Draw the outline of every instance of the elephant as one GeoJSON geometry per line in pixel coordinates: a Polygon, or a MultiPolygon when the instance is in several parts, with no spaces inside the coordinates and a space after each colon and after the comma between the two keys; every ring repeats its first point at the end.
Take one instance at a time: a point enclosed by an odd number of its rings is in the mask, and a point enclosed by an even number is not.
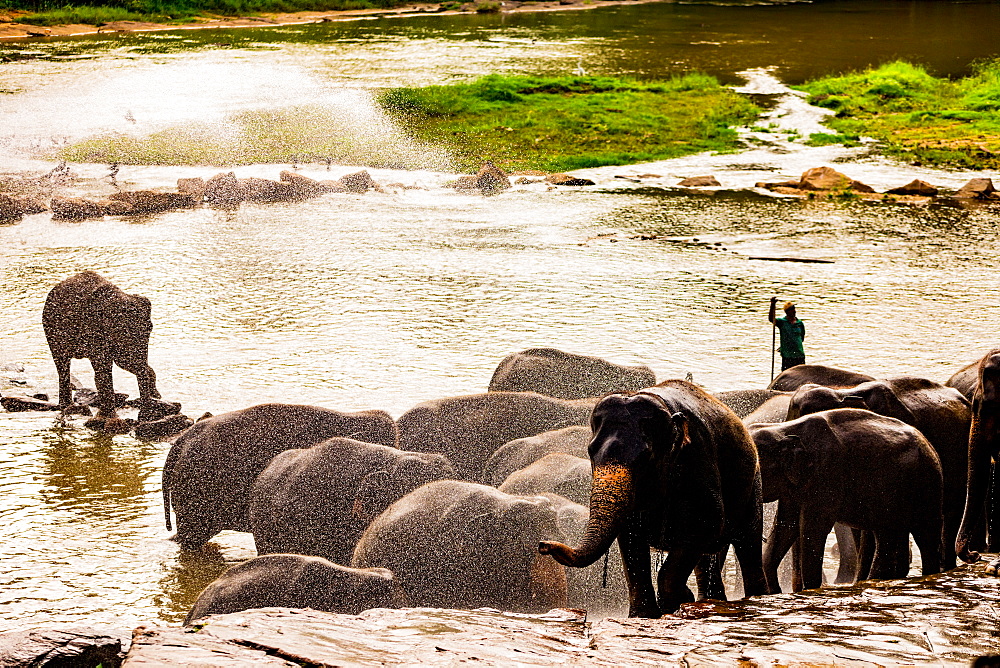
{"type": "MultiPolygon", "coordinates": [[[[596,620],[608,617],[624,617],[627,613],[627,589],[620,552],[616,550],[608,550],[605,560],[600,560],[588,567],[566,569],[568,607],[586,610],[588,620],[596,620]]],[[[546,492],[541,495],[552,501],[557,513],[557,523],[562,533],[570,540],[576,542],[582,540],[589,518],[589,511],[587,507],[557,494],[546,492]]]]}
{"type": "Polygon", "coordinates": [[[960,392],[970,401],[972,401],[979,382],[979,369],[982,359],[982,357],[968,364],[955,373],[946,381],[945,385],[954,388],[960,392]]]}
{"type": "Polygon", "coordinates": [[[524,469],[512,473],[499,487],[500,491],[513,495],[530,496],[550,492],[563,496],[574,502],[585,506],[589,504],[591,489],[591,465],[589,460],[561,453],[552,453],[533,463],[524,469]]]}
{"type": "Polygon", "coordinates": [[[821,365],[813,365],[806,364],[793,367],[781,372],[769,385],[768,389],[780,391],[793,391],[803,384],[812,383],[829,387],[851,387],[861,383],[876,380],[872,376],[847,370],[821,365]]]}
{"type": "Polygon", "coordinates": [[[768,389],[750,389],[748,390],[733,390],[713,393],[713,396],[733,411],[739,418],[744,419],[763,405],[770,399],[784,393],[768,389]]]}
{"type": "Polygon", "coordinates": [[[760,475],[755,446],[740,419],[726,406],[693,383],[672,379],[636,393],[609,394],[594,408],[591,425],[594,436],[589,448],[593,471],[590,517],[581,545],[575,549],[558,542],[542,541],[538,552],[552,555],[561,565],[587,567],[605,554],[617,537],[625,569],[629,592],[629,617],[659,617],[695,599],[685,583],[697,566],[699,596],[725,600],[720,566],[730,543],[735,549],[748,597],[768,593],[761,560],[762,521],[760,475]],[[658,593],[654,593],[650,573],[650,547],[669,552],[658,574],[658,593]]]}
{"type": "Polygon", "coordinates": [[[358,539],[370,522],[393,502],[425,483],[455,477],[454,469],[443,455],[402,451],[389,446],[372,444],[342,437],[335,437],[308,448],[289,450],[277,454],[257,477],[250,490],[249,518],[258,553],[291,553],[320,556],[336,563],[349,563],[358,539]]]}
{"type": "Polygon", "coordinates": [[[656,384],[655,373],[646,365],[630,366],[616,364],[597,357],[568,353],[552,348],[532,348],[508,356],[501,361],[494,372],[488,388],[489,392],[534,392],[562,399],[579,399],[602,396],[611,392],[634,391],[656,384]]]}
{"type": "Polygon", "coordinates": [[[423,486],[392,504],[369,525],[358,542],[351,563],[354,568],[383,567],[393,572],[413,606],[470,609],[489,607],[515,612],[542,612],[567,605],[566,571],[557,562],[534,552],[539,539],[561,537],[555,506],[549,498],[511,496],[488,486],[461,481],[436,481],[423,486]]]}
{"type": "Polygon", "coordinates": [[[531,392],[492,392],[488,393],[450,397],[421,403],[401,415],[397,421],[399,433],[399,448],[417,452],[438,452],[446,455],[464,480],[480,482],[486,460],[495,450],[509,441],[568,426],[586,424],[596,399],[564,400],[531,392]]]}
{"type": "Polygon", "coordinates": [[[59,390],[59,406],[64,412],[90,414],[90,409],[74,405],[70,369],[72,359],[89,359],[94,371],[98,395],[96,416],[87,422],[87,426],[109,433],[128,433],[134,424],[118,417],[116,409],[119,405],[113,387],[112,366],[116,365],[136,376],[140,393],[138,421],[152,421],[180,412],[180,404],[162,401],[156,386],[156,374],[148,362],[148,345],[152,328],[150,300],[144,296],[127,294],[96,272],[84,271],[60,282],[49,291],[42,312],[42,326],[57,370],[59,390]]]}
{"type": "Polygon", "coordinates": [[[749,429],[759,452],[765,502],[778,501],[777,515],[763,556],[769,588],[776,590],[778,563],[796,540],[800,542],[800,570],[804,589],[821,587],[823,551],[827,537],[836,522],[874,533],[876,541],[870,576],[880,578],[904,578],[909,571],[908,534],[912,534],[921,554],[924,575],[940,572],[942,537],[942,474],[939,458],[927,439],[915,428],[896,419],[855,408],[840,408],[807,415],[784,423],[752,425],[749,429]]]}
{"type": "Polygon", "coordinates": [[[791,397],[791,393],[785,392],[777,393],[777,392],[753,411],[742,418],[743,423],[747,426],[754,424],[785,421],[791,397]]]}
{"type": "Polygon", "coordinates": [[[812,384],[803,385],[792,394],[786,418],[792,420],[804,415],[831,409],[849,407],[864,409],[899,420],[917,428],[927,439],[938,454],[943,474],[944,552],[942,556],[942,568],[947,569],[955,567],[954,545],[964,506],[968,473],[968,453],[969,431],[972,417],[970,403],[958,390],[927,379],[909,376],[901,376],[883,380],[869,381],[849,388],[835,389],[812,384]]]}
{"type": "MultiPolygon", "coordinates": [[[[978,378],[972,400],[972,418],[968,444],[968,481],[963,515],[955,546],[959,558],[966,563],[973,563],[979,560],[980,555],[974,548],[977,527],[985,509],[989,519],[987,551],[996,551],[1000,542],[1000,493],[998,475],[999,466],[994,464],[991,476],[991,461],[1000,462],[1000,370],[1000,347],[986,353],[978,363],[978,378]],[[991,498],[987,501],[987,492],[992,478],[991,498]]],[[[1000,563],[1000,558],[988,566],[988,572],[996,573],[1000,563]]]]}
{"type": "Polygon", "coordinates": [[[372,608],[404,608],[407,602],[392,573],[384,568],[355,569],[339,565],[322,558],[295,554],[271,554],[251,559],[230,569],[206,587],[199,595],[184,622],[186,627],[209,615],[226,614],[257,608],[279,607],[290,608],[309,608],[322,611],[353,615],[372,608]]]}
{"type": "Polygon", "coordinates": [[[359,440],[392,446],[396,444],[395,424],[387,412],[376,410],[347,413],[311,406],[272,403],[254,406],[201,420],[174,439],[163,468],[162,490],[166,529],[171,530],[170,509],[174,509],[178,530],[173,538],[186,550],[197,550],[220,531],[227,529],[250,531],[248,511],[251,484],[276,454],[291,449],[306,448],[336,436],[347,436],[359,440]]]}
{"type": "Polygon", "coordinates": [[[589,458],[587,450],[591,437],[590,427],[577,425],[549,431],[533,436],[513,440],[498,448],[487,460],[482,472],[482,481],[492,486],[499,486],[513,473],[529,466],[534,462],[548,454],[563,453],[583,458],[589,458]]]}

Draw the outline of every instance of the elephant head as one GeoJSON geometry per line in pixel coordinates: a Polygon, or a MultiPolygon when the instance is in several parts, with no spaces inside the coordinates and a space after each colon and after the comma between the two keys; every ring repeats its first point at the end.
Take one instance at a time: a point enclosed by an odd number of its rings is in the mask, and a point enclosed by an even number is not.
{"type": "Polygon", "coordinates": [[[366,525],[398,499],[424,484],[437,480],[456,478],[456,472],[446,457],[438,454],[408,452],[384,468],[367,474],[359,482],[352,510],[353,515],[366,525]]]}
{"type": "Polygon", "coordinates": [[[650,469],[670,465],[684,447],[690,443],[690,419],[682,412],[672,413],[662,398],[650,393],[608,395],[593,410],[591,421],[593,437],[588,449],[593,467],[593,478],[589,520],[580,546],[574,549],[560,543],[545,541],[539,544],[539,552],[551,555],[563,565],[585,568],[602,556],[622,531],[629,516],[634,514],[637,492],[645,475],[650,469]]]}
{"type": "Polygon", "coordinates": [[[786,421],[791,421],[803,416],[827,410],[841,408],[855,408],[871,410],[864,396],[854,392],[853,388],[849,393],[813,383],[808,383],[796,389],[790,399],[786,421]]]}
{"type": "Polygon", "coordinates": [[[815,467],[815,456],[804,447],[798,434],[788,433],[781,424],[753,425],[748,429],[757,447],[760,465],[764,503],[775,501],[786,494],[786,490],[802,488],[807,484],[815,467]]]}

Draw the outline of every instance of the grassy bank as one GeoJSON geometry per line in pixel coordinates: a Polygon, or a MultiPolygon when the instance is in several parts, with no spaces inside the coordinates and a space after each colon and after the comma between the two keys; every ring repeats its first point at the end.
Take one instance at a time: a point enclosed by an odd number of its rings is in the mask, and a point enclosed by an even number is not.
{"type": "Polygon", "coordinates": [[[379,94],[376,101],[416,139],[445,147],[455,156],[460,167],[472,171],[488,158],[507,170],[532,169],[559,171],[604,165],[625,164],[680,156],[706,150],[731,151],[740,146],[732,126],[750,123],[760,111],[744,98],[721,86],[714,78],[702,75],[688,75],[665,81],[644,82],[602,77],[514,77],[491,75],[468,84],[390,89],[379,94]]]}
{"type": "MultiPolygon", "coordinates": [[[[1000,58],[974,66],[972,75],[956,81],[933,76],[921,67],[904,62],[893,62],[874,69],[811,81],[801,87],[810,94],[809,102],[837,112],[827,125],[848,141],[859,136],[873,137],[881,142],[883,152],[916,165],[949,166],[981,170],[1000,168],[1000,58]]],[[[814,135],[813,142],[828,142],[835,138],[814,135]]]]}
{"type": "Polygon", "coordinates": [[[251,16],[268,13],[289,13],[303,11],[315,11],[320,12],[359,9],[384,9],[406,4],[405,0],[121,0],[66,3],[62,0],[0,0],[0,10],[12,10],[29,13],[18,15],[15,20],[21,23],[45,26],[77,24],[100,25],[116,21],[139,21],[168,24],[186,22],[196,17],[218,17],[251,16]]]}

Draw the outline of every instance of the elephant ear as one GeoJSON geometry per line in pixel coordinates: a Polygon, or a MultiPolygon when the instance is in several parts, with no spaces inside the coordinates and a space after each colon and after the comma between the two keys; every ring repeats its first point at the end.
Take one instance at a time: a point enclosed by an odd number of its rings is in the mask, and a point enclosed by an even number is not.
{"type": "Polygon", "coordinates": [[[683,411],[679,411],[672,414],[670,418],[674,428],[674,442],[671,448],[676,452],[690,444],[691,440],[690,435],[690,421],[688,416],[683,411]]]}
{"type": "Polygon", "coordinates": [[[390,472],[383,470],[378,470],[363,477],[359,484],[353,504],[352,513],[357,519],[363,522],[370,522],[384,510],[396,498],[392,494],[393,488],[390,472]]]}
{"type": "Polygon", "coordinates": [[[846,408],[852,408],[870,410],[869,406],[863,397],[859,395],[847,395],[841,401],[841,407],[846,408]]]}
{"type": "Polygon", "coordinates": [[[799,435],[790,434],[785,437],[784,457],[786,461],[785,468],[786,476],[793,487],[800,488],[806,486],[812,478],[815,467],[815,454],[803,446],[799,435]]]}

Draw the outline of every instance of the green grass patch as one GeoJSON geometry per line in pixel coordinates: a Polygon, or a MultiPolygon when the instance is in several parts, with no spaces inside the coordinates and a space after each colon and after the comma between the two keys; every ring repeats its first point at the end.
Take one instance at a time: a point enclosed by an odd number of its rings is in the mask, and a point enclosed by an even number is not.
{"type": "Polygon", "coordinates": [[[489,75],[470,83],[418,88],[393,88],[377,94],[376,101],[416,139],[446,147],[456,158],[459,168],[475,170],[487,159],[508,170],[535,169],[555,171],[665,159],[708,150],[724,152],[736,150],[742,145],[732,127],[752,123],[761,111],[747,99],[721,86],[714,77],[692,74],[664,81],[639,81],[605,77],[538,77],[489,75]]]}
{"type": "MultiPolygon", "coordinates": [[[[898,61],[863,71],[811,81],[801,87],[810,94],[809,102],[831,109],[837,114],[826,123],[837,133],[846,137],[869,136],[880,141],[885,153],[917,165],[948,166],[980,170],[1000,168],[1000,58],[976,64],[970,77],[954,80],[933,76],[920,66],[898,61]]],[[[825,141],[823,137],[813,136],[818,141],[825,141]]]]}

